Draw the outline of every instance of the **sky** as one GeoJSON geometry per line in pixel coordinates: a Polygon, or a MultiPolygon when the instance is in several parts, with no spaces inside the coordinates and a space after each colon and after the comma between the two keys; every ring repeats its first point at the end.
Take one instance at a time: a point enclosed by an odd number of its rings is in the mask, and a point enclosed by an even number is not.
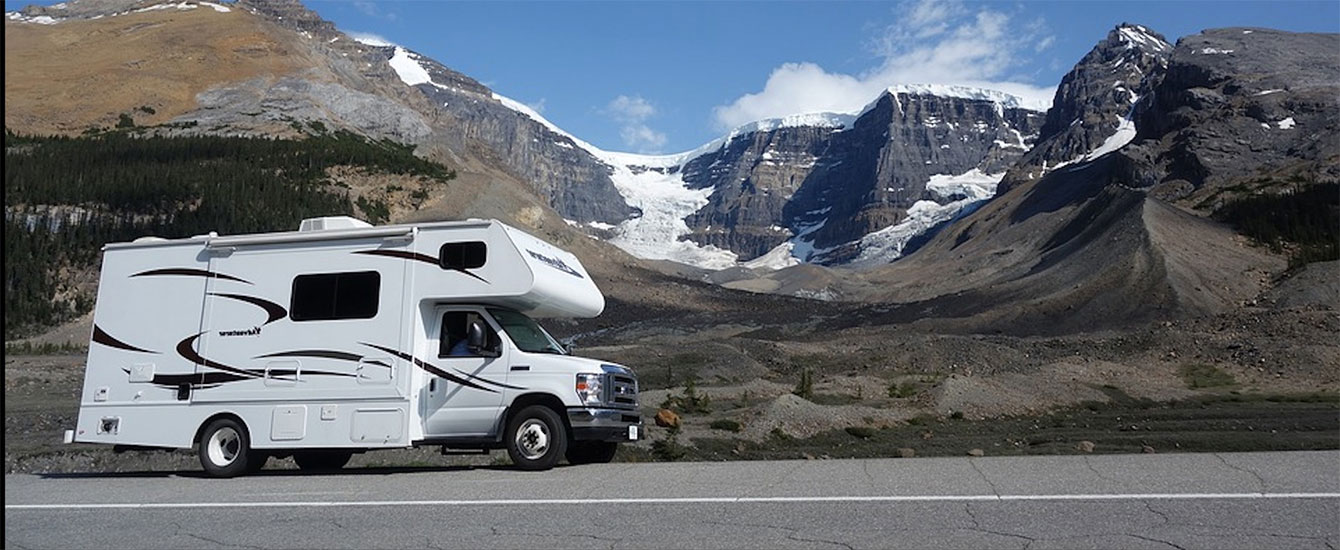
{"type": "Polygon", "coordinates": [[[1022,2],[803,2],[435,2],[307,1],[307,5],[346,32],[366,33],[425,54],[534,109],[565,130],[605,150],[668,154],[691,149],[753,120],[806,112],[858,110],[892,84],[939,83],[986,86],[1048,103],[1062,76],[1119,22],[1138,23],[1164,35],[1170,42],[1209,27],[1254,26],[1305,32],[1340,32],[1340,2],[1273,1],[1173,2],[1026,1],[1022,2]]]}
{"type": "MultiPolygon", "coordinates": [[[[666,1],[590,2],[305,0],[306,4],[347,33],[371,36],[412,49],[482,82],[498,93],[527,104],[564,130],[605,150],[669,154],[692,149],[740,125],[760,119],[810,112],[859,110],[889,85],[930,83],[970,85],[998,89],[1046,104],[1063,75],[1119,22],[1138,23],[1164,35],[1169,41],[1208,28],[1235,26],[1267,27],[1302,32],[1340,32],[1340,1],[987,1],[666,1]]],[[[29,3],[6,0],[7,11],[29,3]]]]}

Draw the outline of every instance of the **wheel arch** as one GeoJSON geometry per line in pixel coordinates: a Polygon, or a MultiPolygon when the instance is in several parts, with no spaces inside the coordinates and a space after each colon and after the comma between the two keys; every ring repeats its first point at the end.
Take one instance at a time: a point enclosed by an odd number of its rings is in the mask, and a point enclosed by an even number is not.
{"type": "Polygon", "coordinates": [[[244,431],[249,444],[251,441],[250,428],[244,419],[239,415],[231,411],[222,411],[213,414],[203,420],[197,428],[192,440],[192,444],[199,444],[206,428],[215,421],[222,419],[229,419],[235,421],[244,431]]]}
{"type": "Polygon", "coordinates": [[[515,398],[502,416],[500,425],[499,436],[503,438],[507,426],[509,426],[514,416],[519,412],[532,405],[542,405],[554,411],[561,421],[567,436],[571,439],[572,429],[566,413],[566,407],[558,397],[550,393],[538,392],[534,392],[521,395],[515,398]]]}

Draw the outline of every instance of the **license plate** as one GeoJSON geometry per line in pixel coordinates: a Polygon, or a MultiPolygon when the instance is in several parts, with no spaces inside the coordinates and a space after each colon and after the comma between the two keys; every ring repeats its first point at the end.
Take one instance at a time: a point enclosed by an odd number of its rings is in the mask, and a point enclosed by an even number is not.
{"type": "Polygon", "coordinates": [[[628,427],[628,439],[633,441],[638,440],[639,436],[639,427],[635,425],[628,427]]]}

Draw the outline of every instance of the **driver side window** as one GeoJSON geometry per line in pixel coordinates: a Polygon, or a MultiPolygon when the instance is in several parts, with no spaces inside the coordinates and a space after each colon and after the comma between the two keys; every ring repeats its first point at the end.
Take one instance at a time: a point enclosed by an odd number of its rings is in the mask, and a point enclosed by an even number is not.
{"type": "Polygon", "coordinates": [[[468,328],[472,323],[477,322],[484,328],[486,347],[490,349],[496,349],[499,341],[498,335],[480,313],[469,311],[450,311],[443,314],[440,337],[439,358],[448,357],[480,357],[481,355],[469,349],[468,344],[468,328]]]}

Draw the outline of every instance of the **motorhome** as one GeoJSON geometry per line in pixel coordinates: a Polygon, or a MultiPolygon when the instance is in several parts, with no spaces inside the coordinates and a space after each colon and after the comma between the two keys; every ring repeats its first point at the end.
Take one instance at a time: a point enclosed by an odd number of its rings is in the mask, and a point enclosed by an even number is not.
{"type": "Polygon", "coordinates": [[[120,449],[195,449],[206,474],[227,478],[262,468],[269,458],[292,456],[301,469],[335,469],[346,465],[353,453],[427,445],[441,446],[444,453],[505,449],[516,467],[529,470],[551,469],[562,457],[573,463],[609,462],[620,442],[638,441],[642,430],[636,375],[623,365],[577,357],[541,327],[535,317],[594,317],[605,308],[602,294],[575,255],[494,219],[374,227],[354,218],[332,217],[304,220],[298,231],[230,236],[208,235],[172,240],[150,237],[105,246],[77,426],[66,433],[66,442],[111,444],[120,449]]]}

